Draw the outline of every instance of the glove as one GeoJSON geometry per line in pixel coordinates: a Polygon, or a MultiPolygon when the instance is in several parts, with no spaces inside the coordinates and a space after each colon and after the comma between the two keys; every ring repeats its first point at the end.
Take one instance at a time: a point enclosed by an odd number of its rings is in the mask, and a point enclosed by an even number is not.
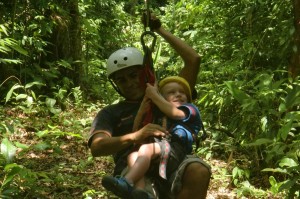
{"type": "Polygon", "coordinates": [[[142,18],[142,22],[144,25],[144,27],[148,27],[146,26],[148,25],[151,31],[152,31],[161,27],[161,25],[162,25],[160,20],[157,18],[156,17],[154,14],[150,13],[149,24],[147,24],[147,12],[144,12],[142,18]]]}

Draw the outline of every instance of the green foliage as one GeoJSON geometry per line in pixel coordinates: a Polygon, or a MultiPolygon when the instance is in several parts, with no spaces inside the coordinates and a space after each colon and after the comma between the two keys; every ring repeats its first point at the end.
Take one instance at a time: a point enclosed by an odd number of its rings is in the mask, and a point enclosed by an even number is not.
{"type": "MultiPolygon", "coordinates": [[[[7,55],[13,51],[15,51],[14,50],[23,55],[28,55],[28,52],[19,45],[17,41],[13,38],[9,38],[8,35],[9,35],[8,32],[7,27],[6,29],[7,24],[0,24],[0,53],[6,55],[7,55]]],[[[9,64],[18,64],[22,63],[22,61],[18,59],[16,59],[4,58],[4,56],[0,58],[0,63],[9,64]]]]}
{"type": "MultiPolygon", "coordinates": [[[[61,109],[59,112],[51,111],[51,107],[55,107],[55,99],[39,96],[32,97],[38,83],[35,82],[24,86],[18,84],[12,87],[10,92],[7,95],[7,105],[13,104],[14,108],[9,108],[1,109],[0,118],[6,118],[0,121],[0,137],[3,138],[1,143],[0,164],[0,168],[4,171],[0,174],[1,184],[0,190],[1,194],[1,198],[30,198],[47,197],[48,194],[60,196],[66,194],[68,197],[69,189],[78,189],[87,190],[88,188],[79,184],[74,184],[80,177],[69,174],[69,170],[75,173],[83,173],[94,164],[92,156],[87,157],[70,164],[60,160],[66,152],[68,146],[78,148],[85,143],[86,135],[79,130],[91,126],[91,118],[79,118],[78,112],[82,114],[82,107],[88,113],[99,109],[94,106],[86,106],[83,102],[82,97],[82,93],[79,88],[75,88],[68,94],[61,90],[57,92],[59,97],[69,102],[68,109],[79,109],[74,113],[64,113],[61,109]],[[28,97],[35,99],[28,107],[26,103],[28,97]],[[26,138],[26,129],[33,132],[29,139],[26,138]],[[51,193],[51,187],[57,187],[57,193],[51,193]],[[17,97],[27,93],[31,94],[24,97],[17,97]],[[3,111],[10,112],[11,116],[4,113],[3,111]],[[19,118],[15,116],[19,114],[23,116],[19,118]],[[58,189],[63,190],[64,194],[58,189]]],[[[76,158],[72,157],[68,157],[72,160],[76,158]]]]}
{"type": "MultiPolygon", "coordinates": [[[[299,158],[297,154],[299,150],[299,137],[296,130],[299,129],[299,91],[299,80],[293,82],[288,79],[275,80],[276,73],[272,74],[264,73],[255,76],[252,80],[246,81],[228,81],[222,86],[214,90],[210,90],[207,94],[206,101],[204,101],[205,115],[210,112],[206,121],[211,121],[212,129],[219,131],[219,134],[213,133],[213,139],[225,141],[223,132],[227,132],[227,135],[233,135],[235,140],[232,144],[238,146],[233,148],[250,156],[252,166],[255,170],[259,171],[272,166],[280,171],[289,164],[283,164],[281,160],[287,160],[291,157],[294,161],[288,173],[284,168],[285,174],[284,178],[289,183],[281,183],[281,188],[271,188],[273,190],[287,191],[291,195],[295,194],[295,190],[299,185],[299,176],[298,167],[294,165],[299,163],[299,158]],[[277,168],[276,165],[279,162],[281,162],[277,168]],[[210,113],[217,112],[217,115],[210,113]]],[[[233,174],[234,184],[239,187],[242,183],[237,181],[236,177],[243,174],[238,169],[234,169],[233,174]]],[[[273,187],[279,186],[272,179],[273,187]]],[[[279,174],[276,178],[281,178],[279,174]]]]}
{"type": "Polygon", "coordinates": [[[23,190],[19,188],[26,187],[33,187],[38,178],[38,177],[35,172],[33,172],[30,170],[21,165],[18,165],[14,163],[10,164],[7,164],[4,168],[4,179],[0,189],[1,191],[1,197],[3,198],[20,197],[20,195],[22,191],[23,190]]]}

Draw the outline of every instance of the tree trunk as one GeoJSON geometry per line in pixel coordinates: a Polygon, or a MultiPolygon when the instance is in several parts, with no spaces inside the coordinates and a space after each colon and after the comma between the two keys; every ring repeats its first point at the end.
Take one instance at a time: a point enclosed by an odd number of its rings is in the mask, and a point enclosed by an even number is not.
{"type": "Polygon", "coordinates": [[[78,0],[72,0],[69,2],[70,22],[69,28],[70,36],[70,55],[73,61],[72,68],[74,69],[73,78],[74,84],[78,86],[82,86],[83,84],[82,80],[85,74],[83,73],[85,72],[81,61],[82,48],[81,47],[81,28],[80,15],[78,7],[78,0]]]}
{"type": "Polygon", "coordinates": [[[298,0],[293,0],[294,14],[294,21],[295,31],[293,39],[293,49],[294,49],[292,54],[289,69],[289,71],[292,78],[296,78],[300,73],[300,1],[298,0]]]}
{"type": "Polygon", "coordinates": [[[82,48],[81,47],[81,26],[80,15],[78,7],[78,0],[70,0],[68,1],[63,1],[59,2],[60,6],[62,7],[65,12],[64,13],[56,12],[51,11],[51,18],[55,21],[57,25],[53,30],[49,43],[54,45],[48,45],[47,52],[49,52],[45,58],[45,62],[46,61],[54,62],[60,60],[66,60],[71,64],[71,68],[61,67],[59,69],[62,77],[66,77],[72,81],[74,86],[82,86],[82,80],[85,74],[83,68],[81,61],[82,48]]]}

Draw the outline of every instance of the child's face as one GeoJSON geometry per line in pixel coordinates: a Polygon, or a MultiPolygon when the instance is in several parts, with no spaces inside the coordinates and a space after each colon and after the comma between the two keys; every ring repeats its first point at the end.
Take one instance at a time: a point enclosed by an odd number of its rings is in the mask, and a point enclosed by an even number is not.
{"type": "Polygon", "coordinates": [[[162,87],[161,92],[162,96],[169,102],[175,105],[175,106],[179,106],[187,102],[187,96],[185,93],[184,89],[182,85],[176,82],[169,82],[162,87]]]}

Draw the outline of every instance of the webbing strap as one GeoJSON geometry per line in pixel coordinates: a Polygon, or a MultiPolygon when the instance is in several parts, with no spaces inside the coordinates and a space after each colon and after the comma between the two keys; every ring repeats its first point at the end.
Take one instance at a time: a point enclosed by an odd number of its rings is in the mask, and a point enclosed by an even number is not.
{"type": "Polygon", "coordinates": [[[155,73],[153,65],[153,61],[152,54],[155,44],[156,40],[156,36],[153,32],[149,31],[145,31],[141,36],[141,41],[143,48],[144,54],[143,65],[143,69],[141,74],[140,75],[140,81],[143,86],[146,86],[146,83],[151,83],[149,84],[154,85],[156,80],[155,73]],[[152,37],[153,37],[152,43],[150,47],[145,44],[145,38],[148,34],[149,35],[152,37]]]}
{"type": "Polygon", "coordinates": [[[164,148],[162,150],[161,155],[161,159],[159,165],[159,174],[162,178],[167,179],[166,170],[167,165],[168,161],[170,155],[171,147],[168,141],[164,139],[162,141],[164,148]]]}
{"type": "MultiPolygon", "coordinates": [[[[156,36],[154,32],[150,31],[146,31],[142,33],[141,38],[141,43],[143,47],[144,54],[144,58],[143,62],[144,68],[141,75],[140,76],[141,79],[140,80],[141,84],[146,87],[146,83],[151,83],[149,84],[154,85],[156,80],[154,66],[153,68],[153,63],[152,52],[153,52],[156,41],[156,36]],[[146,36],[150,36],[152,37],[152,41],[151,46],[147,46],[145,43],[145,38],[146,36]]],[[[152,122],[153,118],[153,104],[151,104],[151,106],[149,110],[144,117],[142,124],[142,126],[152,122]]]]}

